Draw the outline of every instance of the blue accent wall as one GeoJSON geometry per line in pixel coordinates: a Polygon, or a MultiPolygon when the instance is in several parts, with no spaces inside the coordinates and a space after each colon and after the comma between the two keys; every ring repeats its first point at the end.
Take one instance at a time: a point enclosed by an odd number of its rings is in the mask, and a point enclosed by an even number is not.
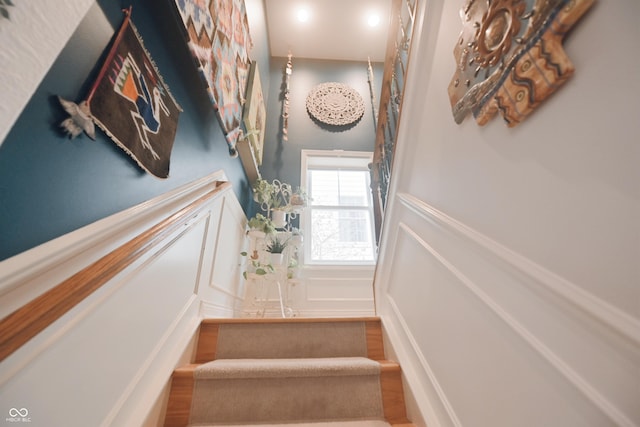
{"type": "MultiPolygon", "coordinates": [[[[283,76],[287,58],[271,58],[270,91],[267,106],[268,119],[266,129],[263,163],[260,169],[263,178],[269,181],[276,178],[291,184],[294,188],[300,184],[301,149],[338,149],[356,151],[373,151],[375,140],[375,127],[368,78],[367,62],[335,61],[292,58],[293,71],[290,80],[290,99],[288,135],[288,141],[282,141],[282,110],[284,82],[283,76]],[[311,118],[306,109],[306,98],[314,86],[327,82],[336,82],[349,85],[362,96],[365,106],[365,111],[361,119],[351,127],[335,127],[324,125],[311,118]]],[[[374,62],[374,89],[376,93],[376,109],[380,91],[384,64],[374,62]]]]}
{"type": "MultiPolygon", "coordinates": [[[[219,170],[225,171],[247,216],[252,216],[256,209],[249,184],[240,160],[229,156],[227,144],[177,24],[171,0],[98,0],[82,22],[45,77],[0,147],[0,261],[219,170]],[[169,179],[161,180],[142,171],[134,161],[98,129],[96,142],[84,135],[72,140],[63,135],[57,125],[67,117],[54,96],[80,101],[86,96],[115,29],[119,28],[123,18],[122,9],[133,5],[133,20],[166,83],[183,109],[172,153],[169,179]]],[[[267,107],[267,124],[262,175],[266,179],[278,178],[295,186],[299,184],[300,153],[301,149],[334,149],[372,151],[375,131],[367,77],[367,64],[358,62],[293,59],[288,142],[281,140],[282,85],[286,58],[270,58],[262,0],[246,0],[256,13],[250,18],[253,47],[250,58],[258,61],[267,107]],[[345,83],[357,90],[365,101],[365,113],[358,123],[346,130],[338,131],[314,122],[305,110],[306,95],[315,85],[328,81],[345,83]]],[[[374,64],[375,88],[379,92],[382,75],[382,64],[374,64]]]]}
{"type": "MultiPolygon", "coordinates": [[[[152,198],[221,169],[225,171],[243,208],[250,213],[254,209],[249,184],[239,158],[230,158],[225,138],[177,26],[170,1],[145,0],[133,1],[99,0],[82,22],[43,80],[0,148],[0,261],[52,239],[152,198]],[[133,4],[133,20],[160,72],[184,111],[181,115],[172,153],[169,178],[163,181],[144,172],[100,130],[95,143],[85,135],[70,141],[61,133],[57,125],[66,117],[54,96],[59,95],[78,102],[85,97],[96,71],[96,65],[114,31],[121,23],[123,16],[121,9],[133,4]],[[104,20],[103,11],[113,28],[97,25],[104,20]]],[[[261,34],[252,33],[254,45],[261,46],[257,59],[262,70],[269,70],[265,25],[261,34]]]]}

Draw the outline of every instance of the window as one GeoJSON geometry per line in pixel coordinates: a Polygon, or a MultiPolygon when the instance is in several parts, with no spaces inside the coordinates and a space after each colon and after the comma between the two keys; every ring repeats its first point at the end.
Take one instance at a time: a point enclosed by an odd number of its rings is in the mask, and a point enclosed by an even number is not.
{"type": "Polygon", "coordinates": [[[301,225],[305,233],[305,263],[310,264],[374,264],[376,257],[369,164],[372,160],[372,153],[360,152],[309,150],[302,150],[301,173],[301,185],[306,189],[311,200],[301,219],[301,225]]]}

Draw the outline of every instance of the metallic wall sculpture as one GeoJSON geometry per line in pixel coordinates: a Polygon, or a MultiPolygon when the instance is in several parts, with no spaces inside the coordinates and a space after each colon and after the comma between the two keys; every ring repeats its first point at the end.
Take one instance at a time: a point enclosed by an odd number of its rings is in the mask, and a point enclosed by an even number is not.
{"type": "Polygon", "coordinates": [[[563,37],[596,0],[467,0],[460,13],[463,21],[463,28],[454,50],[457,67],[448,89],[454,120],[460,124],[471,111],[479,125],[485,125],[499,110],[508,126],[513,127],[522,121],[545,99],[561,86],[573,73],[575,69],[562,47],[563,37]]]}

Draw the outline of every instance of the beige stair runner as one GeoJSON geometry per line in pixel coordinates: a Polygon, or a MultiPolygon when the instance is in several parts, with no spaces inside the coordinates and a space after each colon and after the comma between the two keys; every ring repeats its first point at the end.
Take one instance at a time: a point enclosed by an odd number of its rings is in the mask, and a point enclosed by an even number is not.
{"type": "Polygon", "coordinates": [[[308,358],[304,359],[237,359],[217,360],[203,365],[194,372],[195,384],[190,424],[198,425],[215,420],[220,423],[232,423],[265,422],[274,423],[371,419],[383,419],[383,414],[379,375],[380,364],[365,358],[308,358]]]}
{"type": "Polygon", "coordinates": [[[366,332],[364,322],[325,322],[317,323],[303,322],[299,323],[285,322],[269,322],[267,323],[223,323],[219,325],[217,344],[216,359],[267,358],[350,357],[367,357],[366,332]]]}
{"type": "Polygon", "coordinates": [[[352,421],[330,422],[299,423],[291,424],[292,423],[284,424],[251,424],[241,425],[237,424],[227,425],[204,425],[198,427],[254,427],[258,426],[263,427],[336,427],[389,427],[392,425],[384,421],[376,420],[366,420],[364,421],[352,421]]]}
{"type": "Polygon", "coordinates": [[[201,326],[195,364],[177,370],[174,374],[165,427],[286,426],[319,427],[384,427],[404,425],[408,422],[405,414],[399,366],[384,360],[380,323],[378,318],[360,319],[265,319],[261,321],[243,319],[206,319],[201,326]]]}

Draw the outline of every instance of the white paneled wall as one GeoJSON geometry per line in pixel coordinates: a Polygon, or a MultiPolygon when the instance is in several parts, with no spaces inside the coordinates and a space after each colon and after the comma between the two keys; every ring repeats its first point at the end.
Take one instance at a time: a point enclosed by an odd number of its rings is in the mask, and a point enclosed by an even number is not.
{"type": "Polygon", "coordinates": [[[240,254],[243,250],[245,230],[247,220],[235,196],[225,198],[219,201],[221,214],[216,223],[211,226],[216,228],[209,234],[211,239],[211,247],[214,251],[211,256],[206,258],[212,262],[206,269],[209,276],[199,293],[203,298],[203,312],[206,317],[236,317],[242,312],[244,298],[244,281],[242,277],[239,262],[240,254]]]}
{"type": "MultiPolygon", "coordinates": [[[[373,266],[327,266],[323,267],[303,266],[299,278],[287,281],[286,289],[283,285],[283,293],[286,307],[290,309],[286,311],[286,316],[303,317],[343,317],[374,316],[375,312],[373,296],[373,266]]],[[[281,310],[277,284],[273,281],[256,279],[250,279],[247,283],[247,297],[245,303],[245,317],[255,317],[260,311],[264,309],[265,317],[281,317],[281,310]]]]}
{"type": "Polygon", "coordinates": [[[420,14],[410,63],[390,200],[376,278],[376,307],[383,320],[390,351],[401,363],[410,397],[411,417],[418,425],[470,427],[554,426],[565,427],[640,426],[640,167],[640,151],[636,136],[640,134],[640,122],[630,113],[640,111],[640,88],[636,74],[640,60],[627,52],[634,50],[640,31],[630,16],[640,16],[640,4],[633,0],[598,2],[569,35],[564,45],[577,70],[572,79],[517,128],[509,129],[498,118],[481,128],[470,117],[459,126],[453,122],[446,88],[455,69],[453,51],[461,26],[459,11],[463,1],[419,0],[420,14]],[[617,32],[606,35],[599,29],[614,26],[617,32]]]}
{"type": "Polygon", "coordinates": [[[302,317],[322,317],[327,316],[336,317],[373,316],[375,312],[373,297],[373,266],[348,266],[324,267],[304,266],[302,273],[302,280],[294,290],[296,308],[302,317]]]}
{"type": "MultiPolygon", "coordinates": [[[[152,409],[156,411],[172,372],[178,363],[183,363],[202,316],[232,317],[239,315],[244,291],[237,260],[238,246],[242,240],[246,219],[231,188],[227,187],[176,231],[7,358],[0,364],[0,413],[5,414],[12,408],[27,408],[32,426],[141,426],[152,409]]],[[[194,182],[155,199],[102,220],[0,263],[0,305],[3,317],[171,215],[211,191],[217,180],[224,180],[224,173],[220,172],[194,182]]]]}

